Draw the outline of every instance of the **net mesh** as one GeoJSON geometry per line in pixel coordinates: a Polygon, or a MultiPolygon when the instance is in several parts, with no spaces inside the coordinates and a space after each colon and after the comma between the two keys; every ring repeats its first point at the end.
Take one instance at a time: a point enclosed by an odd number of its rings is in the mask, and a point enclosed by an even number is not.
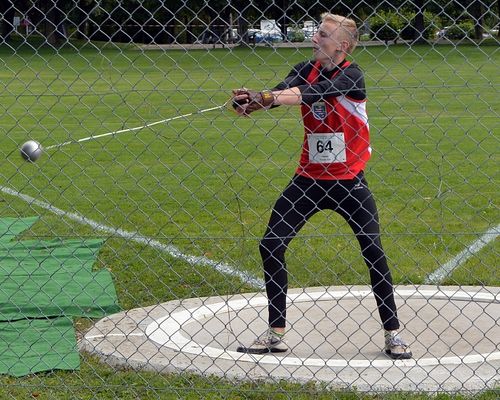
{"type": "Polygon", "coordinates": [[[0,398],[40,397],[127,398],[211,397],[216,398],[290,398],[352,395],[363,398],[365,391],[465,392],[496,391],[499,371],[498,170],[499,9],[496,1],[282,1],[82,1],[38,0],[0,3],[0,117],[1,143],[0,276],[0,398]],[[241,87],[255,97],[268,88],[290,89],[285,83],[302,79],[301,90],[318,99],[308,103],[309,118],[325,121],[329,112],[363,116],[365,98],[351,99],[351,92],[330,97],[318,92],[297,67],[319,53],[321,14],[328,11],[355,20],[360,40],[349,60],[361,68],[366,92],[371,158],[363,170],[367,183],[351,176],[330,186],[341,189],[321,192],[324,182],[292,182],[305,145],[309,151],[307,164],[338,164],[354,145],[344,137],[353,125],[342,123],[342,136],[333,128],[318,137],[305,136],[300,104],[282,105],[239,116],[231,106],[232,91],[241,87]],[[281,325],[287,309],[286,352],[256,356],[236,352],[267,332],[268,324],[281,325]],[[384,347],[383,328],[396,327],[387,315],[397,310],[401,336],[414,354],[411,360],[393,361],[384,347]],[[28,139],[40,143],[41,157],[32,163],[21,159],[19,149],[28,139]],[[106,304],[80,305],[78,298],[101,297],[100,290],[111,297],[106,304]],[[73,319],[74,334],[45,321],[73,319]],[[99,272],[114,279],[112,288],[91,279],[99,272]],[[83,312],[70,314],[57,300],[73,297],[71,307],[83,312]],[[75,276],[67,286],[54,284],[61,273],[75,276]],[[94,243],[103,243],[91,263],[80,254],[94,252],[94,243]],[[51,325],[44,335],[21,330],[51,325]],[[15,338],[38,337],[36,344],[19,343],[15,338]],[[19,299],[31,307],[24,314],[19,299]],[[392,280],[396,305],[391,307],[392,280]],[[46,346],[39,347],[42,336],[47,334],[46,346]],[[368,201],[371,192],[378,211],[368,201]]]}

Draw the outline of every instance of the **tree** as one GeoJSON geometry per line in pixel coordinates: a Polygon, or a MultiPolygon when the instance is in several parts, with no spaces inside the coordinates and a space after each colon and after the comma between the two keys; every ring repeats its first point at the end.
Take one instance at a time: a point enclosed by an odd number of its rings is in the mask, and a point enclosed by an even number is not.
{"type": "Polygon", "coordinates": [[[0,37],[2,40],[2,42],[7,42],[10,40],[10,36],[14,29],[13,21],[15,14],[15,9],[12,1],[0,1],[0,37]]]}
{"type": "Polygon", "coordinates": [[[96,4],[95,0],[79,0],[76,7],[71,10],[71,16],[70,20],[72,23],[76,31],[75,35],[79,39],[87,39],[91,36],[91,32],[95,30],[96,28],[95,22],[92,19],[96,4]]]}
{"type": "Polygon", "coordinates": [[[497,36],[500,40],[500,23],[498,23],[498,18],[500,18],[500,0],[497,0],[497,24],[496,26],[498,30],[497,35],[497,36]]]}
{"type": "Polygon", "coordinates": [[[41,10],[44,14],[43,25],[44,27],[43,32],[49,44],[55,47],[59,47],[62,43],[66,41],[66,28],[64,24],[65,18],[65,13],[63,12],[64,2],[63,0],[49,0],[47,1],[40,2],[41,10]]]}
{"type": "Polygon", "coordinates": [[[406,33],[409,40],[422,43],[429,34],[428,16],[430,11],[443,19],[443,24],[451,25],[470,17],[475,21],[475,38],[481,38],[483,21],[495,24],[494,15],[500,14],[500,0],[380,0],[367,1],[343,0],[277,0],[273,2],[264,0],[62,0],[0,0],[0,35],[3,40],[8,40],[12,27],[14,4],[21,15],[29,15],[38,32],[46,37],[47,42],[54,46],[59,46],[67,40],[65,33],[67,29],[77,37],[85,40],[136,41],[146,41],[159,43],[178,42],[190,42],[202,36],[204,31],[216,30],[215,36],[220,36],[223,29],[225,38],[231,39],[231,27],[236,23],[239,36],[245,40],[248,29],[262,19],[274,19],[280,24],[282,32],[286,34],[287,27],[300,25],[307,20],[319,21],[320,14],[326,11],[346,15],[360,23],[383,12],[390,12],[406,16],[406,33]]]}
{"type": "Polygon", "coordinates": [[[416,15],[413,21],[414,32],[415,34],[413,39],[415,43],[425,43],[426,41],[424,37],[425,24],[424,21],[424,10],[425,12],[424,0],[413,0],[414,6],[416,10],[416,15]]]}
{"type": "Polygon", "coordinates": [[[482,39],[483,31],[483,20],[484,10],[482,1],[474,0],[469,4],[468,11],[472,18],[474,23],[474,33],[475,39],[479,40],[482,39]]]}

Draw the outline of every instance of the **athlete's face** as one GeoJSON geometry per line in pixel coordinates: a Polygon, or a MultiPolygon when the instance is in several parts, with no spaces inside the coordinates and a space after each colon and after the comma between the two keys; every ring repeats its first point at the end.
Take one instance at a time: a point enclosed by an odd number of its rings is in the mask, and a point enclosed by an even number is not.
{"type": "Polygon", "coordinates": [[[333,64],[335,65],[345,57],[345,51],[348,47],[349,43],[346,39],[346,32],[338,22],[327,20],[320,24],[318,31],[314,35],[312,39],[313,47],[313,52],[315,60],[320,62],[325,67],[329,66],[333,64]]]}

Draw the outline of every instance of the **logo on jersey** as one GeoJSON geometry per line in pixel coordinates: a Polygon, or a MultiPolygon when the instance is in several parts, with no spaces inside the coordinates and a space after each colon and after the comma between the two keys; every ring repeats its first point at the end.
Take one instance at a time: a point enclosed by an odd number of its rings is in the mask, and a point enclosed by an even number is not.
{"type": "Polygon", "coordinates": [[[319,120],[323,120],[327,117],[326,105],[324,102],[317,102],[312,104],[312,112],[315,119],[319,120]]]}

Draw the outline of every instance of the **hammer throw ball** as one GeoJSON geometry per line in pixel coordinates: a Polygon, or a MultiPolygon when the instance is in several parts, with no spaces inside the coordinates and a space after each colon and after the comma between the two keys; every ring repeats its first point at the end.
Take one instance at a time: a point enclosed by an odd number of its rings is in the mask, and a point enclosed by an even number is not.
{"type": "Polygon", "coordinates": [[[29,140],[23,144],[20,150],[21,155],[23,159],[30,162],[34,162],[39,159],[42,153],[42,149],[41,145],[37,142],[33,140],[29,140]]]}

